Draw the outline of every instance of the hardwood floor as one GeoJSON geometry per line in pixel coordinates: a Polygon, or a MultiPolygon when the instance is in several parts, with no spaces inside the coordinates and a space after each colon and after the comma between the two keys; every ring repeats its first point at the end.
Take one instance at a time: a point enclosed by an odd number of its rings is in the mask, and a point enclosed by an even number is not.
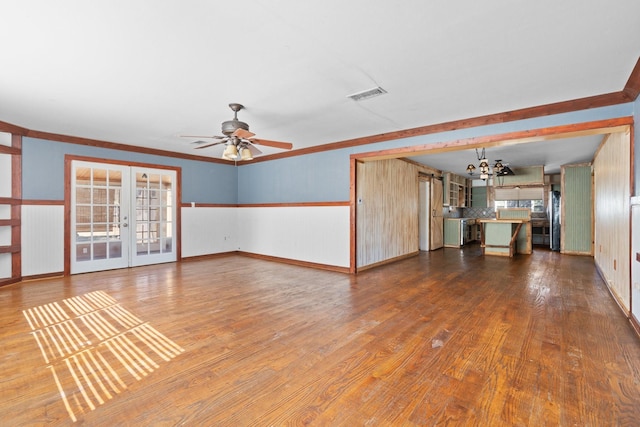
{"type": "Polygon", "coordinates": [[[640,419],[640,341],[600,280],[591,258],[564,255],[544,250],[512,258],[480,256],[478,245],[462,250],[446,248],[351,276],[238,256],[161,265],[21,283],[0,288],[0,380],[2,425],[68,425],[74,420],[87,425],[408,425],[637,426],[640,419]]]}

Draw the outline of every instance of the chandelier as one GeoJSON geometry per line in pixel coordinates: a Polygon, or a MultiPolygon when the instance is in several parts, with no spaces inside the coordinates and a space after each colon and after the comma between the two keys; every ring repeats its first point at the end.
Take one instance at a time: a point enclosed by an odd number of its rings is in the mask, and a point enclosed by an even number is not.
{"type": "MultiPolygon", "coordinates": [[[[480,173],[479,179],[486,181],[491,175],[495,175],[496,177],[500,178],[506,175],[514,175],[513,171],[509,167],[504,165],[501,159],[495,160],[493,166],[490,166],[489,162],[486,157],[485,147],[479,152],[477,147],[476,150],[476,156],[479,163],[478,165],[478,169],[480,173]]],[[[469,175],[473,176],[476,170],[475,164],[469,164],[466,169],[469,175]]]]}

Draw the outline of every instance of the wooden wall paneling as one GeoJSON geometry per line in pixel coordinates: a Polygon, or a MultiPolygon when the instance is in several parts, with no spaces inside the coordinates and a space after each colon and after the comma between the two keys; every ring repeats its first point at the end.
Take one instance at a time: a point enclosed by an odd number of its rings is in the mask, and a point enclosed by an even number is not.
{"type": "Polygon", "coordinates": [[[357,163],[357,189],[356,193],[357,227],[357,267],[359,268],[417,253],[419,249],[418,198],[418,171],[416,167],[406,162],[394,159],[370,162],[357,163]]]}
{"type": "Polygon", "coordinates": [[[628,312],[630,305],[630,211],[630,200],[631,148],[630,131],[613,133],[607,137],[598,151],[594,160],[595,212],[595,260],[599,270],[608,286],[620,305],[628,312]]]}

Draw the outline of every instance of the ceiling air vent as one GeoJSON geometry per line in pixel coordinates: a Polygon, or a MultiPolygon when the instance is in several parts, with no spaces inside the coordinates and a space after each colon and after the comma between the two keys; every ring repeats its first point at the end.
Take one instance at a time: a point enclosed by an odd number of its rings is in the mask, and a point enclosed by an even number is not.
{"type": "Polygon", "coordinates": [[[379,87],[374,88],[370,89],[352,94],[346,97],[350,98],[355,101],[359,101],[370,98],[385,94],[387,93],[383,88],[379,87]]]}

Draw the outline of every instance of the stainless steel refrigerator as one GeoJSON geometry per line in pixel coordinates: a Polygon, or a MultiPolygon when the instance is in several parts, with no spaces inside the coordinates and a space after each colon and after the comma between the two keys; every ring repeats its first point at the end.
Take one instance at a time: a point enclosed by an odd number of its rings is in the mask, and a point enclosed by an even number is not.
{"type": "Polygon", "coordinates": [[[554,251],[560,251],[561,244],[560,243],[561,217],[560,213],[561,207],[561,195],[559,191],[551,191],[549,197],[548,210],[550,241],[550,249],[554,251]]]}

